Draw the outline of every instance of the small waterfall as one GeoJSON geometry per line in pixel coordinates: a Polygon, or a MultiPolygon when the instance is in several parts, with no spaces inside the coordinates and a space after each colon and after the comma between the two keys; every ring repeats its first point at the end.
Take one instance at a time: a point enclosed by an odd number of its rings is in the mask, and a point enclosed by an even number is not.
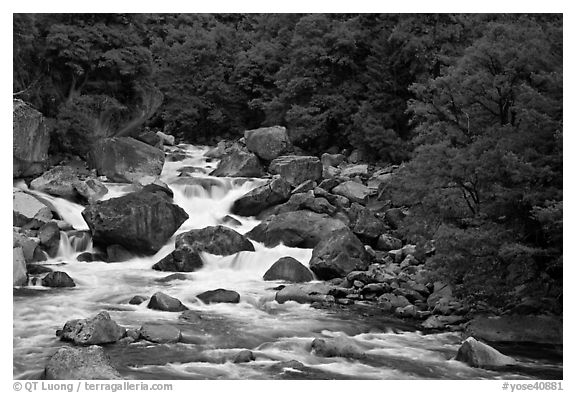
{"type": "Polygon", "coordinates": [[[61,232],[59,247],[57,257],[60,257],[64,259],[73,259],[78,254],[84,252],[93,252],[92,238],[88,232],[80,231],[74,231],[72,232],[61,232]]]}

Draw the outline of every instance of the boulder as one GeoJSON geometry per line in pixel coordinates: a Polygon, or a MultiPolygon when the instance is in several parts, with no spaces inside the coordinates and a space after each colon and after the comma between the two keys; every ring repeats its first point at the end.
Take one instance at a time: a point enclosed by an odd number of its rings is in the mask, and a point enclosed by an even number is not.
{"type": "Polygon", "coordinates": [[[448,303],[452,298],[452,289],[450,285],[442,282],[434,282],[434,289],[432,293],[427,300],[427,304],[430,309],[433,309],[437,304],[443,300],[448,303]]]}
{"type": "Polygon", "coordinates": [[[501,353],[490,346],[477,340],[472,337],[468,337],[463,343],[459,349],[457,354],[455,360],[467,363],[468,364],[473,367],[484,368],[490,368],[501,367],[515,364],[517,362],[514,359],[501,353]]]}
{"type": "Polygon", "coordinates": [[[267,271],[262,278],[267,281],[280,280],[291,282],[305,282],[312,281],[314,278],[310,270],[297,260],[291,257],[283,257],[276,261],[267,271]]]}
{"type": "Polygon", "coordinates": [[[202,259],[197,251],[184,244],[178,244],[177,241],[176,249],[151,267],[155,270],[175,272],[192,272],[200,269],[203,265],[202,259]]]}
{"type": "Polygon", "coordinates": [[[279,175],[291,185],[295,187],[308,180],[316,181],[322,178],[322,165],[319,159],[314,156],[298,156],[291,155],[287,156],[281,156],[275,159],[270,163],[269,168],[270,173],[279,175]]]}
{"type": "Polygon", "coordinates": [[[21,286],[27,284],[27,276],[26,263],[22,247],[13,247],[13,286],[21,286]]]}
{"type": "Polygon", "coordinates": [[[358,176],[367,176],[368,174],[368,165],[366,164],[360,164],[356,165],[353,165],[347,166],[342,169],[340,173],[341,176],[351,178],[358,176]]]}
{"type": "Polygon", "coordinates": [[[262,218],[273,214],[277,214],[302,210],[309,210],[321,214],[335,215],[337,208],[331,204],[328,200],[322,197],[315,197],[314,191],[309,191],[305,193],[293,194],[287,202],[265,211],[256,218],[262,218]]]}
{"type": "Polygon", "coordinates": [[[390,293],[385,293],[378,298],[378,302],[384,310],[388,311],[392,311],[399,307],[402,308],[411,305],[407,298],[401,295],[397,295],[390,293]]]}
{"type": "Polygon", "coordinates": [[[232,362],[235,363],[246,363],[255,360],[255,356],[253,352],[249,350],[242,350],[239,352],[233,357],[232,362]]]}
{"type": "Polygon", "coordinates": [[[185,274],[181,273],[174,273],[167,276],[161,278],[155,279],[156,282],[161,283],[168,283],[172,281],[183,280],[188,280],[192,278],[190,277],[185,274]]]}
{"type": "Polygon", "coordinates": [[[132,305],[139,305],[145,301],[148,300],[148,297],[140,295],[135,295],[130,299],[128,303],[132,305]]]}
{"type": "Polygon", "coordinates": [[[34,264],[27,264],[26,267],[27,271],[29,275],[40,275],[52,272],[53,270],[50,268],[44,265],[40,264],[34,264]]]}
{"type": "Polygon", "coordinates": [[[118,380],[123,378],[113,366],[109,358],[101,347],[94,345],[85,348],[63,347],[59,349],[50,359],[47,364],[44,373],[45,380],[118,380]]]}
{"type": "Polygon", "coordinates": [[[160,139],[164,145],[174,146],[175,144],[175,137],[171,135],[169,135],[161,131],[157,131],[156,134],[160,139]]]}
{"type": "Polygon", "coordinates": [[[242,225],[242,223],[237,219],[229,215],[225,215],[220,221],[222,224],[226,224],[227,226],[238,227],[242,225]]]}
{"type": "Polygon", "coordinates": [[[423,328],[430,329],[444,329],[448,325],[453,325],[461,323],[465,321],[465,318],[462,316],[449,316],[435,315],[431,315],[421,324],[423,328]]]}
{"type": "Polygon", "coordinates": [[[349,338],[341,337],[335,337],[337,338],[325,339],[316,338],[312,341],[311,348],[314,353],[318,356],[327,357],[340,357],[356,359],[364,358],[366,355],[362,349],[349,338]]]}
{"type": "Polygon", "coordinates": [[[229,150],[229,145],[228,147],[226,141],[221,141],[219,142],[218,142],[216,147],[211,148],[211,149],[204,153],[204,156],[210,158],[214,158],[219,159],[223,157],[229,150]]]}
{"type": "Polygon", "coordinates": [[[201,314],[196,311],[192,310],[186,310],[181,313],[178,318],[179,319],[190,323],[194,323],[202,321],[202,317],[201,314]]]}
{"type": "Polygon", "coordinates": [[[276,126],[249,130],[245,130],[244,135],[247,149],[255,154],[263,160],[270,161],[282,155],[290,152],[293,148],[292,144],[289,138],[285,127],[276,126]]]}
{"type": "Polygon", "coordinates": [[[342,221],[328,217],[328,216],[309,211],[301,210],[302,211],[287,212],[272,216],[263,221],[246,235],[251,239],[263,243],[268,247],[274,247],[281,243],[289,247],[312,248],[322,239],[339,229],[347,227],[342,221]]]}
{"type": "Polygon", "coordinates": [[[99,261],[106,262],[108,261],[107,255],[104,253],[97,252],[95,253],[86,252],[79,254],[76,259],[80,262],[95,262],[99,261]]]}
{"type": "Polygon", "coordinates": [[[390,235],[386,234],[381,234],[383,235],[380,235],[376,243],[376,250],[387,251],[401,249],[402,245],[402,241],[390,235]]]}
{"type": "Polygon", "coordinates": [[[30,184],[30,189],[41,191],[56,196],[68,199],[75,199],[78,195],[77,191],[74,186],[75,183],[80,182],[80,179],[89,175],[89,173],[86,169],[82,168],[64,165],[59,165],[45,172],[39,177],[33,180],[30,184]]]}
{"type": "Polygon", "coordinates": [[[37,228],[52,219],[52,213],[50,208],[33,196],[27,193],[18,191],[13,191],[13,225],[16,226],[21,227],[25,226],[37,228]]]}
{"type": "Polygon", "coordinates": [[[231,209],[231,213],[243,216],[254,216],[260,213],[268,207],[287,201],[290,197],[291,185],[281,178],[275,178],[267,184],[256,188],[252,190],[234,202],[231,209]]]}
{"type": "Polygon", "coordinates": [[[318,184],[314,181],[310,180],[307,180],[302,183],[293,189],[292,194],[305,193],[314,190],[314,189],[317,185],[318,184]]]}
{"type": "Polygon", "coordinates": [[[323,153],[321,157],[322,166],[327,167],[331,166],[336,167],[338,166],[345,161],[346,157],[342,154],[337,154],[323,153]]]}
{"type": "Polygon", "coordinates": [[[106,245],[113,244],[119,244],[130,250],[140,253],[153,254],[160,249],[188,217],[185,211],[177,205],[171,203],[158,194],[140,191],[128,194],[121,197],[98,202],[87,207],[82,214],[90,229],[94,242],[106,245]]]}
{"type": "Polygon", "coordinates": [[[385,218],[388,223],[392,229],[398,229],[403,221],[406,215],[401,208],[392,208],[392,209],[388,209],[384,214],[385,214],[385,218]]]}
{"type": "Polygon", "coordinates": [[[97,345],[117,342],[125,335],[126,329],[120,326],[110,318],[109,312],[103,311],[92,318],[84,319],[79,319],[67,321],[63,328],[59,333],[60,339],[66,341],[70,341],[77,345],[97,345]]]}
{"type": "Polygon", "coordinates": [[[188,308],[181,303],[180,300],[165,294],[161,292],[156,292],[151,298],[148,304],[148,308],[161,311],[176,312],[187,310],[188,308]]]}
{"type": "Polygon", "coordinates": [[[369,196],[373,194],[372,190],[362,184],[352,181],[347,181],[340,184],[332,189],[332,193],[343,196],[347,198],[352,202],[356,202],[361,204],[365,204],[369,196]]]}
{"type": "Polygon", "coordinates": [[[196,296],[205,304],[216,303],[240,303],[240,296],[237,292],[220,288],[219,289],[207,291],[202,293],[196,296]]]}
{"type": "Polygon", "coordinates": [[[165,157],[163,151],[159,149],[129,137],[115,137],[111,138],[105,138],[98,141],[92,146],[88,156],[88,164],[97,170],[98,175],[104,175],[110,180],[116,182],[121,182],[147,184],[152,182],[160,176],[164,163],[165,157]]]}
{"type": "Polygon", "coordinates": [[[13,247],[21,247],[24,255],[25,260],[27,264],[40,261],[44,261],[47,259],[45,254],[40,248],[37,240],[32,239],[21,233],[17,232],[17,228],[13,227],[13,247]]]}
{"type": "Polygon", "coordinates": [[[213,176],[224,177],[261,177],[264,173],[263,167],[258,158],[255,154],[238,149],[234,149],[222,158],[215,170],[209,174],[213,176]]]}
{"type": "Polygon", "coordinates": [[[40,244],[50,257],[54,257],[58,254],[60,239],[60,230],[56,222],[51,221],[45,224],[39,229],[38,234],[40,244]]]}
{"type": "Polygon", "coordinates": [[[182,333],[177,327],[165,324],[151,323],[146,323],[139,329],[140,338],[155,343],[165,344],[168,343],[176,343],[180,341],[182,337],[182,333]]]}
{"type": "Polygon", "coordinates": [[[75,287],[76,285],[71,277],[67,273],[59,271],[54,271],[47,274],[42,280],[42,285],[46,287],[52,287],[56,288],[61,287],[75,287]]]}
{"type": "Polygon", "coordinates": [[[24,177],[37,175],[44,171],[48,158],[48,150],[50,143],[50,138],[49,131],[45,124],[43,115],[38,111],[23,101],[15,98],[13,101],[13,177],[24,177]]]}
{"type": "Polygon", "coordinates": [[[162,139],[155,133],[148,129],[143,131],[134,138],[149,145],[154,147],[161,148],[162,146],[162,139]]]}
{"type": "Polygon", "coordinates": [[[329,293],[333,287],[325,283],[309,283],[307,284],[294,284],[285,286],[276,293],[275,299],[278,303],[282,304],[288,301],[294,301],[298,303],[304,304],[316,302],[321,302],[328,299],[329,293]]]}
{"type": "Polygon", "coordinates": [[[160,194],[158,195],[162,196],[167,197],[169,201],[172,201],[174,195],[172,190],[170,189],[168,185],[160,180],[156,180],[156,181],[146,185],[142,188],[142,191],[147,192],[160,194]]]}
{"type": "Polygon", "coordinates": [[[369,209],[357,203],[353,203],[350,209],[349,214],[352,231],[357,235],[365,239],[374,240],[377,238],[388,229],[384,221],[379,218],[369,209]]]}
{"type": "Polygon", "coordinates": [[[370,264],[370,257],[361,241],[347,228],[344,228],[333,232],[328,236],[324,238],[314,247],[310,263],[310,268],[319,279],[328,280],[334,278],[343,278],[349,273],[356,270],[367,270],[370,264]]]}
{"type": "Polygon", "coordinates": [[[473,318],[467,326],[466,330],[466,334],[475,338],[493,342],[521,342],[559,345],[563,345],[563,326],[562,319],[558,317],[543,315],[507,315],[498,317],[478,316],[473,318]]]}
{"type": "Polygon", "coordinates": [[[202,229],[195,229],[178,235],[176,241],[176,249],[183,245],[198,252],[206,252],[212,254],[225,256],[234,254],[243,251],[255,251],[253,244],[247,238],[230,228],[220,225],[206,227],[202,229]]]}
{"type": "Polygon", "coordinates": [[[73,186],[77,193],[89,203],[94,203],[108,193],[108,189],[103,183],[96,179],[90,179],[84,180],[78,180],[73,182],[73,186]]]}

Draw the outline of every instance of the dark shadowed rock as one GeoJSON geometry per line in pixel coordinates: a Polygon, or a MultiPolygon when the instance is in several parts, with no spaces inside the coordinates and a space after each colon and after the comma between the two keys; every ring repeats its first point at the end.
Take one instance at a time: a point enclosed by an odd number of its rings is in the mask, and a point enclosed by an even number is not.
{"type": "Polygon", "coordinates": [[[104,253],[95,253],[86,252],[79,254],[77,257],[77,261],[82,262],[93,262],[98,261],[107,262],[107,255],[104,253]]]}
{"type": "Polygon", "coordinates": [[[161,196],[163,196],[167,197],[169,201],[172,201],[173,196],[174,196],[173,192],[169,187],[168,185],[163,182],[159,180],[157,180],[152,183],[145,185],[142,189],[142,191],[153,193],[157,193],[161,196]]]}
{"type": "Polygon", "coordinates": [[[99,346],[94,345],[86,348],[62,347],[51,357],[46,366],[44,376],[45,380],[118,380],[122,378],[118,372],[113,366],[109,358],[99,346]]]}
{"type": "Polygon", "coordinates": [[[204,292],[196,296],[203,302],[207,304],[214,303],[239,303],[240,299],[240,295],[237,292],[220,288],[220,289],[213,290],[204,292]]]}
{"type": "Polygon", "coordinates": [[[246,363],[255,360],[255,356],[253,352],[249,350],[242,350],[235,355],[232,360],[233,363],[246,363]]]}
{"type": "Polygon", "coordinates": [[[287,201],[290,196],[291,185],[281,178],[275,178],[267,184],[256,188],[246,194],[235,201],[231,209],[231,213],[243,216],[254,216],[258,214],[268,207],[287,201]]]}
{"type": "Polygon", "coordinates": [[[240,221],[233,217],[229,215],[227,215],[223,217],[220,222],[229,226],[237,227],[242,225],[240,221]]]}
{"type": "Polygon", "coordinates": [[[383,234],[379,236],[379,237],[376,244],[376,250],[387,251],[399,249],[402,247],[402,241],[390,235],[386,234],[383,234]]]}
{"type": "Polygon", "coordinates": [[[464,342],[459,349],[455,359],[466,363],[473,367],[486,368],[490,368],[501,367],[515,364],[517,362],[514,359],[501,353],[495,349],[484,343],[478,341],[472,337],[468,337],[464,342]]]}
{"type": "Polygon", "coordinates": [[[156,292],[151,298],[148,304],[148,308],[162,311],[177,312],[189,309],[181,303],[180,300],[165,294],[161,292],[156,292]]]}
{"type": "Polygon", "coordinates": [[[264,280],[268,281],[277,280],[283,280],[291,282],[307,282],[313,280],[313,276],[309,269],[307,268],[297,260],[291,257],[283,257],[274,263],[263,276],[264,280]]]}
{"type": "Polygon", "coordinates": [[[186,310],[181,313],[178,318],[181,320],[192,323],[193,322],[199,322],[203,319],[202,318],[201,314],[194,310],[186,310]]]}
{"type": "Polygon", "coordinates": [[[59,271],[55,271],[47,274],[42,280],[42,285],[48,287],[74,287],[76,286],[73,280],[67,273],[59,271]]]}
{"type": "Polygon", "coordinates": [[[39,275],[49,273],[53,271],[51,268],[40,264],[27,264],[26,267],[29,275],[39,275]]]}
{"type": "Polygon", "coordinates": [[[30,194],[16,190],[13,190],[13,225],[19,227],[27,226],[30,227],[38,228],[45,223],[52,219],[52,213],[49,207],[30,194]]]}
{"type": "Polygon", "coordinates": [[[322,165],[319,159],[314,156],[280,156],[272,161],[269,166],[270,173],[279,175],[290,184],[295,187],[307,180],[318,181],[322,176],[322,165]]]}
{"type": "Polygon", "coordinates": [[[495,317],[478,316],[471,320],[466,329],[466,334],[476,338],[492,342],[527,342],[545,344],[553,344],[558,345],[563,343],[563,326],[562,319],[558,317],[541,315],[540,316],[520,315],[508,315],[495,317]]]}
{"type": "Polygon", "coordinates": [[[130,252],[120,245],[114,244],[110,245],[106,248],[107,260],[109,262],[122,262],[127,261],[133,258],[135,256],[130,252]]]}
{"type": "Polygon", "coordinates": [[[175,273],[164,277],[156,279],[155,281],[159,283],[168,283],[172,281],[177,281],[188,280],[192,278],[186,275],[187,274],[179,273],[175,273]]]}
{"type": "Polygon", "coordinates": [[[177,327],[166,324],[150,323],[145,323],[140,329],[140,338],[155,343],[159,343],[163,344],[168,343],[175,343],[179,342],[182,337],[182,333],[177,327]]]}
{"type": "Polygon", "coordinates": [[[137,140],[129,137],[114,137],[101,139],[93,145],[88,155],[88,162],[91,168],[96,168],[98,175],[103,175],[112,181],[117,182],[121,182],[147,184],[152,182],[159,177],[163,167],[165,158],[164,151],[137,140]]]}
{"type": "Polygon", "coordinates": [[[345,161],[346,157],[342,154],[337,154],[323,153],[321,157],[321,161],[324,167],[325,166],[326,167],[331,166],[336,167],[343,163],[345,161]]]}
{"type": "Polygon", "coordinates": [[[255,154],[238,149],[234,149],[229,154],[225,155],[218,165],[218,166],[211,174],[212,176],[225,177],[261,177],[264,173],[263,167],[258,158],[255,154]]]}
{"type": "Polygon", "coordinates": [[[138,305],[142,303],[147,300],[148,300],[148,297],[140,295],[135,295],[130,299],[128,303],[132,305],[138,305]]]}
{"type": "Polygon", "coordinates": [[[82,214],[91,231],[94,242],[107,245],[118,244],[139,253],[152,254],[158,251],[188,217],[185,211],[180,207],[171,203],[157,194],[142,191],[128,194],[121,197],[98,202],[86,208],[82,214]]]}
{"type": "Polygon", "coordinates": [[[401,295],[397,295],[390,293],[386,293],[378,298],[378,302],[385,311],[393,311],[397,308],[402,308],[410,305],[411,304],[406,297],[401,295]]]}
{"type": "Polygon", "coordinates": [[[281,155],[288,153],[293,149],[292,144],[289,138],[285,127],[276,126],[250,130],[246,130],[244,134],[247,149],[255,154],[264,160],[269,161],[274,159],[281,155]]]}
{"type": "Polygon", "coordinates": [[[370,256],[366,251],[362,242],[347,228],[345,228],[334,232],[319,242],[314,248],[310,262],[310,268],[319,279],[327,280],[333,278],[344,277],[349,273],[355,270],[367,270],[370,264],[370,256]]]}
{"type": "Polygon", "coordinates": [[[32,176],[43,172],[45,168],[48,157],[48,150],[50,143],[50,135],[45,123],[43,115],[37,110],[23,101],[18,99],[13,99],[13,177],[28,176],[32,176]]]}
{"type": "Polygon", "coordinates": [[[342,337],[336,337],[338,338],[324,339],[317,338],[312,341],[311,348],[314,353],[318,356],[327,357],[341,357],[355,359],[360,359],[366,356],[362,349],[350,339],[342,337]]]}
{"type": "Polygon", "coordinates": [[[400,226],[406,215],[400,208],[391,208],[393,209],[388,209],[385,213],[385,218],[388,223],[392,229],[398,229],[400,226]]]}
{"type": "Polygon", "coordinates": [[[369,209],[357,203],[353,203],[350,209],[349,216],[352,224],[351,225],[353,232],[357,235],[365,239],[374,240],[388,229],[384,221],[378,217],[369,209]]]}
{"type": "Polygon", "coordinates": [[[350,201],[355,202],[362,204],[365,204],[368,197],[373,194],[373,190],[367,187],[362,184],[352,181],[347,181],[340,184],[332,189],[332,193],[343,196],[349,199],[350,201]]]}
{"type": "Polygon", "coordinates": [[[169,254],[157,263],[152,266],[153,270],[180,272],[192,272],[199,269],[203,266],[203,262],[197,251],[184,244],[177,245],[176,248],[173,252],[169,254]]]}
{"type": "Polygon", "coordinates": [[[291,247],[312,248],[322,239],[339,229],[346,228],[345,224],[339,220],[320,214],[314,212],[301,210],[302,211],[287,212],[272,216],[263,221],[246,235],[251,239],[263,243],[268,247],[273,247],[281,243],[291,247]]]}
{"type": "Polygon", "coordinates": [[[70,341],[77,345],[97,345],[111,343],[115,342],[121,339],[125,334],[126,329],[120,326],[110,318],[110,316],[106,311],[102,311],[93,318],[72,320],[67,322],[60,333],[60,339],[66,341],[70,341]]]}
{"type": "Polygon", "coordinates": [[[39,230],[38,235],[42,248],[47,252],[50,257],[55,257],[58,252],[60,240],[60,230],[56,222],[51,221],[43,225],[39,230]]]}
{"type": "Polygon", "coordinates": [[[150,130],[144,130],[136,136],[135,135],[135,139],[154,147],[160,148],[162,145],[162,140],[157,134],[150,130]]]}

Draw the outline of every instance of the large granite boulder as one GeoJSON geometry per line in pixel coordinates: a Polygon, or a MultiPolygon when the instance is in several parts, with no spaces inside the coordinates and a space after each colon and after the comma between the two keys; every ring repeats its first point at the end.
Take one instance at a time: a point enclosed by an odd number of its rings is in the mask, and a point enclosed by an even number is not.
{"type": "Polygon", "coordinates": [[[256,188],[252,190],[234,202],[231,211],[234,214],[245,216],[253,216],[257,215],[269,207],[283,202],[287,201],[290,196],[291,188],[290,184],[281,178],[275,178],[267,184],[256,188]]]}
{"type": "Polygon", "coordinates": [[[73,186],[79,196],[89,203],[94,203],[108,193],[108,189],[103,183],[96,179],[88,179],[86,180],[79,180],[74,182],[73,186]]]}
{"type": "Polygon", "coordinates": [[[23,252],[22,247],[13,247],[13,286],[21,286],[27,284],[27,274],[26,263],[23,252]]]}
{"type": "Polygon", "coordinates": [[[188,308],[182,304],[180,300],[176,298],[172,297],[161,292],[156,292],[151,298],[149,302],[147,307],[151,309],[162,311],[173,312],[178,312],[188,310],[188,308]]]}
{"type": "Polygon", "coordinates": [[[466,334],[475,338],[493,342],[523,342],[559,345],[563,344],[563,323],[561,318],[552,316],[542,315],[507,315],[494,317],[484,316],[477,316],[471,320],[466,329],[466,334]]]}
{"type": "Polygon", "coordinates": [[[276,126],[249,130],[245,130],[244,135],[247,149],[255,154],[264,160],[269,161],[274,159],[282,155],[290,152],[293,148],[292,144],[289,138],[285,127],[276,126]]]}
{"type": "Polygon", "coordinates": [[[13,190],[13,225],[19,227],[30,226],[37,228],[52,219],[52,213],[49,207],[30,194],[16,190],[13,190]]]}
{"type": "Polygon", "coordinates": [[[59,271],[54,271],[47,274],[42,280],[42,285],[46,287],[58,288],[69,287],[74,287],[76,286],[73,280],[67,273],[59,271]]]}
{"type": "Polygon", "coordinates": [[[275,159],[270,163],[269,168],[270,173],[279,175],[290,184],[295,187],[308,180],[316,181],[322,178],[322,164],[318,158],[314,156],[300,156],[291,155],[287,156],[281,156],[275,159]]]}
{"type": "Polygon", "coordinates": [[[312,281],[314,278],[310,270],[293,257],[283,257],[276,261],[266,272],[263,277],[264,281],[282,280],[295,283],[312,281]]]}
{"type": "Polygon", "coordinates": [[[88,162],[91,167],[96,169],[99,175],[103,175],[113,182],[148,184],[157,179],[160,175],[164,164],[165,156],[163,151],[159,149],[137,140],[129,137],[116,137],[102,139],[98,141],[92,146],[88,156],[88,162]]]}
{"type": "Polygon", "coordinates": [[[238,148],[236,149],[230,149],[229,153],[222,158],[215,170],[209,174],[213,176],[224,177],[260,177],[264,174],[264,170],[257,156],[253,153],[244,151],[238,148]]]}
{"type": "Polygon", "coordinates": [[[103,348],[96,345],[83,348],[61,347],[50,359],[45,368],[44,375],[44,379],[49,380],[118,380],[122,378],[111,362],[109,357],[105,354],[103,348]]]}
{"type": "Polygon", "coordinates": [[[178,243],[178,240],[176,244],[176,249],[151,267],[155,270],[174,272],[192,272],[198,270],[203,267],[203,261],[198,252],[186,244],[178,243]]]}
{"type": "Polygon", "coordinates": [[[60,230],[56,222],[50,221],[39,228],[38,235],[41,247],[47,252],[50,257],[55,257],[58,253],[60,241],[60,230]]]}
{"type": "Polygon", "coordinates": [[[79,195],[74,185],[75,183],[80,182],[80,180],[89,176],[89,172],[84,168],[76,167],[65,165],[59,165],[45,172],[39,177],[34,179],[30,184],[30,189],[41,191],[52,195],[69,199],[74,199],[79,195]]]}
{"type": "Polygon", "coordinates": [[[33,263],[34,262],[43,261],[47,259],[44,253],[38,244],[39,240],[31,238],[22,233],[18,232],[16,227],[13,227],[13,247],[21,247],[23,252],[24,257],[27,264],[33,263]]]}
{"type": "Polygon", "coordinates": [[[61,340],[66,341],[70,341],[77,345],[97,345],[117,342],[125,335],[126,329],[120,326],[110,318],[109,312],[103,311],[92,318],[71,320],[66,323],[61,331],[58,332],[61,340]]]}
{"type": "Polygon", "coordinates": [[[219,289],[207,291],[202,293],[196,296],[205,304],[218,303],[239,303],[240,299],[240,295],[237,292],[220,288],[219,289]]]}
{"type": "Polygon", "coordinates": [[[158,194],[142,191],[125,195],[121,197],[97,202],[87,207],[82,214],[90,229],[94,242],[106,245],[119,244],[137,253],[152,254],[158,251],[176,231],[188,217],[185,211],[177,205],[171,203],[164,197],[158,194]]]}
{"type": "Polygon", "coordinates": [[[319,279],[328,280],[334,278],[342,278],[352,271],[358,271],[367,270],[370,264],[370,256],[365,249],[363,243],[347,228],[332,232],[329,236],[324,238],[314,247],[310,263],[310,268],[319,279]]]}
{"type": "Polygon", "coordinates": [[[473,367],[482,368],[493,368],[506,366],[515,364],[517,362],[513,358],[505,355],[488,345],[477,340],[472,337],[468,337],[463,343],[459,349],[455,360],[464,362],[473,367]]]}
{"type": "Polygon", "coordinates": [[[225,256],[234,254],[243,251],[255,251],[253,244],[245,237],[234,230],[224,226],[219,225],[206,227],[202,229],[195,229],[181,234],[177,236],[177,249],[179,244],[185,244],[190,248],[199,252],[206,252],[212,254],[225,256]]]}
{"type": "Polygon", "coordinates": [[[343,196],[349,199],[350,201],[355,202],[362,204],[366,204],[368,197],[374,193],[373,190],[367,187],[362,184],[352,181],[347,181],[340,184],[332,189],[332,193],[343,196]]]}
{"type": "Polygon", "coordinates": [[[45,124],[43,115],[38,111],[19,99],[13,99],[13,177],[20,177],[33,176],[41,173],[44,171],[48,157],[48,150],[50,143],[50,138],[49,131],[45,124]]]}
{"type": "Polygon", "coordinates": [[[247,235],[250,239],[263,243],[268,247],[273,247],[282,243],[288,247],[313,248],[322,239],[339,229],[347,227],[342,221],[327,216],[309,211],[302,210],[291,212],[283,213],[269,217],[249,232],[247,235]]]}

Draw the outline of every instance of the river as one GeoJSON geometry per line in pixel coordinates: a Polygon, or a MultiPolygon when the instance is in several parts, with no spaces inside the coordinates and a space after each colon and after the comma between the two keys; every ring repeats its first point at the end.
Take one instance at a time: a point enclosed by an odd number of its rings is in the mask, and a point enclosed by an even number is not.
{"type": "MultiPolygon", "coordinates": [[[[453,359],[463,339],[459,333],[423,334],[406,322],[387,316],[370,317],[359,311],[319,309],[291,302],[277,304],[273,288],[281,283],[263,281],[262,276],[275,261],[284,256],[292,256],[308,267],[312,250],[278,246],[271,249],[253,241],[256,252],[243,252],[227,257],[203,254],[205,265],[200,271],[185,274],[188,279],[165,282],[156,281],[172,273],[152,270],[151,266],[173,250],[175,235],[189,230],[219,224],[237,198],[266,181],[261,179],[214,178],[207,174],[216,167],[217,161],[204,158],[207,147],[181,145],[188,157],[181,161],[165,163],[161,178],[174,191],[174,202],[187,211],[189,218],[167,244],[155,256],[134,258],[122,263],[77,262],[76,255],[92,248],[92,244],[70,236],[62,236],[58,256],[42,263],[69,274],[76,283],[76,288],[52,289],[37,285],[14,289],[13,374],[16,379],[38,379],[50,355],[64,344],[54,334],[69,319],[92,317],[105,309],[116,322],[125,327],[137,328],[145,322],[159,322],[178,325],[188,343],[154,344],[142,341],[127,345],[115,344],[104,347],[124,377],[136,379],[495,379],[562,378],[562,358],[557,352],[514,348],[520,366],[498,371],[475,369],[453,359]],[[186,322],[178,319],[179,314],[148,309],[145,304],[131,305],[127,302],[135,295],[150,296],[158,290],[179,299],[189,308],[202,314],[201,322],[186,322]],[[359,360],[319,357],[310,352],[310,342],[317,337],[345,339],[363,349],[367,356],[359,360]],[[239,304],[202,304],[195,297],[198,293],[217,288],[233,289],[242,296],[239,304]],[[250,349],[256,356],[256,361],[236,364],[229,359],[242,349],[250,349]],[[192,179],[178,176],[178,169],[189,166],[199,168],[192,179]],[[296,367],[290,360],[301,362],[305,367],[296,367]]],[[[62,218],[81,231],[88,228],[81,215],[83,206],[38,192],[34,192],[52,203],[62,218]]],[[[108,183],[109,192],[103,199],[121,196],[130,191],[130,186],[108,183]]],[[[244,234],[258,224],[256,219],[233,216],[242,224],[234,230],[244,234]]],[[[14,187],[26,187],[20,182],[14,187]]]]}

